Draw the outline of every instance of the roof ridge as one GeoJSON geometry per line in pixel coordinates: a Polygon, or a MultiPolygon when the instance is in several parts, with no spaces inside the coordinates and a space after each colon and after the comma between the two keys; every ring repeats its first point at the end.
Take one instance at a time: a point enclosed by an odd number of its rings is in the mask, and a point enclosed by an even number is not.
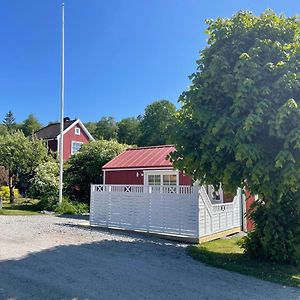
{"type": "Polygon", "coordinates": [[[126,151],[134,150],[147,149],[160,148],[175,147],[175,145],[171,144],[167,144],[169,145],[165,145],[149,146],[145,146],[139,147],[127,148],[126,151]]]}
{"type": "MultiPolygon", "coordinates": [[[[55,125],[59,125],[61,123],[59,122],[54,122],[56,123],[51,123],[43,127],[37,131],[36,130],[35,134],[42,130],[43,130],[48,127],[51,126],[55,125]]],[[[74,122],[78,120],[76,119],[75,119],[73,120],[64,121],[64,125],[65,124],[69,122],[75,123],[74,122]]]]}

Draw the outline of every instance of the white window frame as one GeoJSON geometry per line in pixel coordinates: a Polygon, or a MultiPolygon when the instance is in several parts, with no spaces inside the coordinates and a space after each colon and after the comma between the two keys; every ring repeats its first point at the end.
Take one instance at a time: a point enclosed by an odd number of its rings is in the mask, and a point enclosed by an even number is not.
{"type": "MultiPolygon", "coordinates": [[[[160,175],[161,185],[163,185],[163,175],[176,175],[176,186],[180,185],[179,184],[179,171],[169,170],[156,170],[146,171],[145,169],[144,174],[144,185],[149,185],[148,180],[148,176],[151,175],[160,175]]],[[[170,185],[166,185],[164,186],[168,186],[170,185]]]]}
{"type": "Polygon", "coordinates": [[[74,143],[81,144],[81,145],[85,143],[78,141],[72,141],[71,144],[71,155],[72,155],[78,152],[77,150],[77,152],[73,152],[73,147],[74,143]]]}
{"type": "Polygon", "coordinates": [[[80,127],[75,126],[75,135],[80,135],[81,133],[81,131],[80,127]]]}

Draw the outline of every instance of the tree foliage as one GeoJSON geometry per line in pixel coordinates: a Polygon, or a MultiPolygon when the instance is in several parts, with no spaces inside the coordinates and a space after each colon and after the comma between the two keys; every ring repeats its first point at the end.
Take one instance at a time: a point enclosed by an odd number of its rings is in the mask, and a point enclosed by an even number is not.
{"type": "Polygon", "coordinates": [[[0,124],[0,136],[6,135],[8,133],[8,129],[7,128],[4,124],[0,124]]]}
{"type": "Polygon", "coordinates": [[[23,122],[20,126],[20,128],[23,132],[25,136],[29,136],[36,132],[37,131],[42,128],[42,126],[41,124],[33,114],[30,114],[27,119],[23,121],[23,122]]]}
{"type": "Polygon", "coordinates": [[[13,189],[18,182],[20,176],[26,176],[28,179],[33,176],[35,170],[40,163],[48,159],[47,150],[43,142],[35,138],[29,139],[25,137],[21,131],[17,131],[10,134],[4,136],[0,136],[0,166],[2,166],[8,171],[9,175],[10,201],[14,203],[14,194],[13,189]]]}
{"type": "Polygon", "coordinates": [[[117,124],[118,126],[118,141],[121,143],[136,145],[138,142],[140,135],[140,120],[137,118],[124,118],[117,124]]]}
{"type": "Polygon", "coordinates": [[[71,157],[67,163],[64,175],[65,181],[65,191],[72,198],[81,201],[89,202],[90,190],[90,185],[98,183],[101,184],[103,181],[102,166],[127,148],[127,145],[118,143],[117,141],[98,140],[82,146],[80,150],[76,154],[71,157]]]}
{"type": "Polygon", "coordinates": [[[167,100],[159,100],[161,101],[156,101],[146,107],[145,112],[141,119],[140,128],[141,133],[139,141],[139,145],[145,146],[152,145],[160,145],[167,144],[171,142],[171,133],[174,127],[175,121],[175,117],[176,107],[172,103],[167,100]]]}
{"type": "Polygon", "coordinates": [[[96,122],[87,122],[85,123],[84,124],[84,125],[92,136],[95,138],[96,126],[96,122]]]}
{"type": "Polygon", "coordinates": [[[238,187],[243,186],[253,194],[258,194],[259,198],[251,215],[256,224],[255,230],[250,234],[245,244],[246,252],[251,255],[276,261],[291,262],[295,261],[295,245],[299,243],[300,231],[299,197],[300,183],[300,47],[299,39],[300,23],[296,17],[287,18],[282,15],[278,16],[270,10],[257,17],[248,12],[240,12],[229,19],[207,20],[208,45],[201,53],[197,70],[190,78],[192,83],[189,89],[180,96],[182,107],[178,115],[178,124],[175,135],[177,152],[172,155],[175,165],[201,181],[217,185],[220,181],[227,190],[234,191],[238,187]]]}
{"type": "Polygon", "coordinates": [[[118,133],[118,128],[117,123],[114,119],[113,117],[109,116],[105,117],[102,117],[96,124],[96,126],[94,134],[97,139],[103,139],[108,140],[117,139],[118,133]]]}
{"type": "Polygon", "coordinates": [[[5,115],[4,121],[3,119],[3,123],[7,129],[7,131],[12,132],[12,131],[17,129],[17,126],[15,118],[11,110],[5,115]]]}

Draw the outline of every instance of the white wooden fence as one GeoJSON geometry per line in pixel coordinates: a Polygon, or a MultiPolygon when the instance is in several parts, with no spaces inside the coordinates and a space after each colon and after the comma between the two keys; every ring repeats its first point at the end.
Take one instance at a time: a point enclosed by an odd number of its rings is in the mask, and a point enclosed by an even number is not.
{"type": "Polygon", "coordinates": [[[133,185],[91,185],[90,224],[108,228],[117,228],[129,230],[138,231],[198,239],[209,235],[227,230],[241,225],[241,196],[239,192],[232,203],[216,204],[212,204],[204,188],[193,186],[155,186],[133,185]]]}

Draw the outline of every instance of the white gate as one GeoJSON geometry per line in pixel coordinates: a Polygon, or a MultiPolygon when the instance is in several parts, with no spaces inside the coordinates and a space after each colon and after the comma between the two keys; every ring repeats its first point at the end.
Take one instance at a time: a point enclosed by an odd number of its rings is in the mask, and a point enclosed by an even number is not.
{"type": "Polygon", "coordinates": [[[240,195],[237,195],[232,203],[220,204],[212,204],[204,188],[193,186],[155,186],[133,185],[91,185],[90,224],[108,228],[116,228],[153,233],[198,239],[202,237],[227,230],[241,225],[240,202],[240,195]]]}

